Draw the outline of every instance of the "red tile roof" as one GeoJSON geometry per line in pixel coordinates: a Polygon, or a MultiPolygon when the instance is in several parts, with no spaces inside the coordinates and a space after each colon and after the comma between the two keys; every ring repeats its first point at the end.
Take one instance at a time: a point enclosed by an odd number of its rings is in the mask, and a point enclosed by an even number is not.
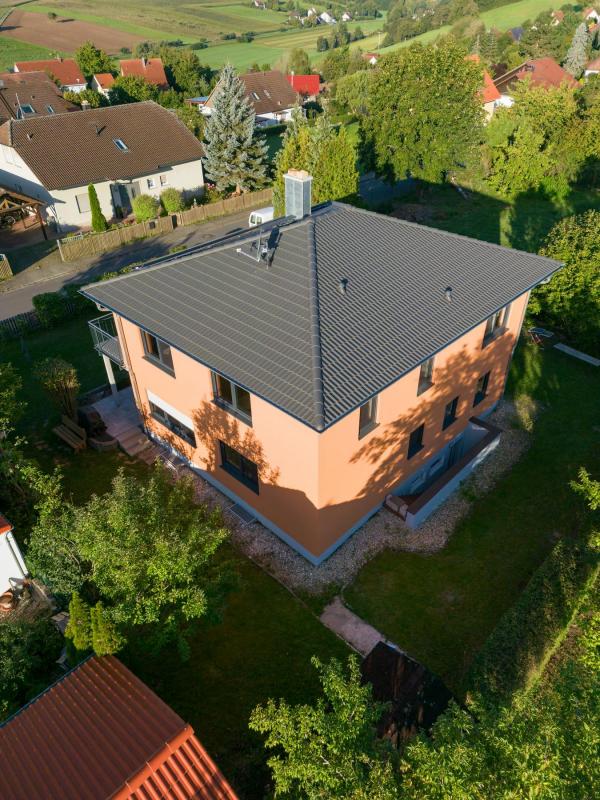
{"type": "Polygon", "coordinates": [[[15,71],[24,72],[44,71],[50,74],[63,86],[86,85],[86,80],[74,59],[67,59],[59,58],[55,59],[28,61],[15,62],[15,71]]]}
{"type": "Polygon", "coordinates": [[[237,800],[236,795],[195,736],[192,728],[116,658],[109,656],[90,658],[61,679],[0,727],[0,751],[3,757],[0,773],[0,797],[4,800],[29,800],[34,797],[49,800],[217,800],[237,800]]]}
{"type": "Polygon", "coordinates": [[[128,59],[120,61],[121,74],[124,76],[135,76],[144,78],[149,83],[157,86],[162,89],[168,89],[169,86],[161,57],[156,58],[148,58],[128,59]]]}
{"type": "Polygon", "coordinates": [[[521,80],[530,77],[532,85],[545,88],[558,87],[565,83],[574,89],[579,83],[551,57],[545,57],[526,62],[496,79],[494,83],[500,91],[504,91],[517,80],[521,80]]]}
{"type": "Polygon", "coordinates": [[[12,524],[0,513],[0,535],[8,532],[12,530],[12,524]]]}
{"type": "Polygon", "coordinates": [[[285,76],[288,82],[295,91],[302,95],[309,96],[317,96],[320,91],[320,75],[300,75],[290,74],[285,76]]]}
{"type": "Polygon", "coordinates": [[[600,70],[600,57],[597,57],[589,62],[586,66],[587,71],[588,70],[600,70]]]}
{"type": "MultiPolygon", "coordinates": [[[[500,99],[501,95],[496,87],[492,78],[488,72],[484,68],[483,77],[483,90],[482,95],[483,103],[486,104],[500,99]]],[[[467,59],[476,63],[480,63],[480,59],[477,54],[467,55],[467,59]]]]}
{"type": "Polygon", "coordinates": [[[110,73],[98,73],[93,76],[102,89],[109,89],[114,84],[115,80],[114,76],[110,73]]]}

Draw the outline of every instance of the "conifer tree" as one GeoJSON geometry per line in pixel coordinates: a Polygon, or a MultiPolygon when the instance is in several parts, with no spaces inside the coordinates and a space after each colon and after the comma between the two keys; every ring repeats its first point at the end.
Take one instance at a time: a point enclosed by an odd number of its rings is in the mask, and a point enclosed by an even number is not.
{"type": "Polygon", "coordinates": [[[264,184],[266,173],[266,163],[267,147],[264,139],[255,133],[255,112],[250,102],[245,96],[245,87],[231,65],[226,65],[223,70],[214,99],[213,111],[206,124],[205,131],[205,143],[206,149],[205,170],[209,178],[219,191],[233,191],[237,194],[259,188],[264,184]]]}
{"type": "Polygon", "coordinates": [[[102,213],[101,208],[95,187],[93,184],[88,184],[88,190],[89,202],[92,220],[91,220],[93,232],[102,232],[107,230],[108,226],[106,219],[102,213]]]}
{"type": "Polygon", "coordinates": [[[114,654],[124,645],[124,639],[120,636],[111,620],[108,617],[101,602],[98,602],[95,607],[89,609],[91,632],[91,641],[92,647],[96,655],[101,656],[114,654]]]}
{"type": "Polygon", "coordinates": [[[69,607],[69,622],[65,632],[65,636],[72,641],[74,647],[79,651],[86,651],[91,645],[90,609],[88,605],[83,601],[78,592],[73,592],[69,607]]]}
{"type": "Polygon", "coordinates": [[[590,42],[590,36],[586,23],[581,23],[575,31],[571,45],[568,51],[563,65],[566,70],[576,78],[579,78],[583,72],[587,61],[590,42]]]}

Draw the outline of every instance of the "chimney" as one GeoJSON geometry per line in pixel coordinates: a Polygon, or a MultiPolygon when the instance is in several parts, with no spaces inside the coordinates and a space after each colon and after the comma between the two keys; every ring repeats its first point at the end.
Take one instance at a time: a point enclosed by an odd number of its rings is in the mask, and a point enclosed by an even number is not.
{"type": "Polygon", "coordinates": [[[141,59],[142,63],[142,66],[145,68],[147,65],[147,60],[145,56],[144,55],[141,59]]]}
{"type": "Polygon", "coordinates": [[[84,100],[81,101],[81,109],[84,110],[89,110],[91,106],[89,101],[84,99],[84,100]]]}
{"type": "Polygon", "coordinates": [[[301,219],[311,214],[311,197],[312,177],[307,171],[303,170],[290,169],[284,176],[285,192],[285,215],[301,219]]]}

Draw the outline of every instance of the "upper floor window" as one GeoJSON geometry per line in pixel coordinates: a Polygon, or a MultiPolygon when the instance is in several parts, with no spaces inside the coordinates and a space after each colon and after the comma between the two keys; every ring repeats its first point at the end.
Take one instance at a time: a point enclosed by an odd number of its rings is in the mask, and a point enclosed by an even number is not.
{"type": "Polygon", "coordinates": [[[363,437],[377,426],[377,404],[378,398],[375,396],[362,405],[359,412],[359,438],[363,437]]]}
{"type": "Polygon", "coordinates": [[[168,176],[165,174],[161,174],[159,177],[161,187],[167,185],[168,181],[168,176]]]}
{"type": "Polygon", "coordinates": [[[250,396],[249,392],[216,372],[212,372],[212,378],[214,398],[217,403],[246,422],[251,423],[252,417],[250,396]]]}
{"type": "Polygon", "coordinates": [[[503,332],[506,328],[507,323],[510,310],[510,303],[508,305],[498,310],[487,320],[484,334],[483,343],[484,346],[503,332]]]}
{"type": "Polygon", "coordinates": [[[473,407],[479,404],[487,395],[488,383],[489,385],[490,372],[488,371],[485,375],[481,376],[478,381],[475,394],[474,396],[473,407]]]}
{"type": "Polygon", "coordinates": [[[419,395],[428,390],[433,384],[432,376],[433,378],[434,359],[432,356],[421,364],[417,394],[419,395]]]}
{"type": "Polygon", "coordinates": [[[411,458],[424,448],[423,442],[424,428],[426,427],[422,424],[410,434],[407,459],[411,458]]]}
{"type": "Polygon", "coordinates": [[[170,346],[157,337],[147,332],[142,330],[142,340],[146,357],[157,363],[167,371],[174,375],[174,370],[171,350],[170,346]]]}
{"type": "Polygon", "coordinates": [[[457,409],[459,398],[458,396],[451,401],[446,405],[442,429],[446,429],[448,427],[456,420],[457,416],[457,409]]]}
{"type": "Polygon", "coordinates": [[[80,213],[86,213],[90,212],[90,204],[88,191],[84,193],[78,194],[75,197],[78,209],[80,213]]]}
{"type": "Polygon", "coordinates": [[[156,185],[155,180],[154,178],[148,178],[147,181],[147,186],[150,190],[151,189],[155,188],[156,185]]]}

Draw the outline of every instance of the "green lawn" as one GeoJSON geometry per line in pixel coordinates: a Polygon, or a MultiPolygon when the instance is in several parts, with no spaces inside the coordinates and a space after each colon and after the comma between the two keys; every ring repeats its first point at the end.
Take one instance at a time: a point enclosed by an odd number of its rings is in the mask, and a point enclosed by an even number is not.
{"type": "Polygon", "coordinates": [[[553,350],[543,351],[521,344],[512,367],[508,392],[531,394],[544,408],[536,420],[530,449],[489,494],[477,500],[467,518],[458,527],[445,549],[433,556],[390,551],[382,553],[365,566],[345,595],[352,608],[397,644],[439,674],[459,697],[465,691],[465,676],[470,663],[503,614],[509,608],[559,536],[568,532],[573,520],[574,495],[568,486],[582,464],[597,476],[600,466],[600,429],[598,425],[598,399],[600,395],[600,370],[553,350]]]}
{"type": "Polygon", "coordinates": [[[13,68],[16,61],[43,59],[51,58],[56,56],[56,51],[52,51],[40,46],[20,41],[6,37],[0,36],[0,71],[7,71],[13,68]]]}

